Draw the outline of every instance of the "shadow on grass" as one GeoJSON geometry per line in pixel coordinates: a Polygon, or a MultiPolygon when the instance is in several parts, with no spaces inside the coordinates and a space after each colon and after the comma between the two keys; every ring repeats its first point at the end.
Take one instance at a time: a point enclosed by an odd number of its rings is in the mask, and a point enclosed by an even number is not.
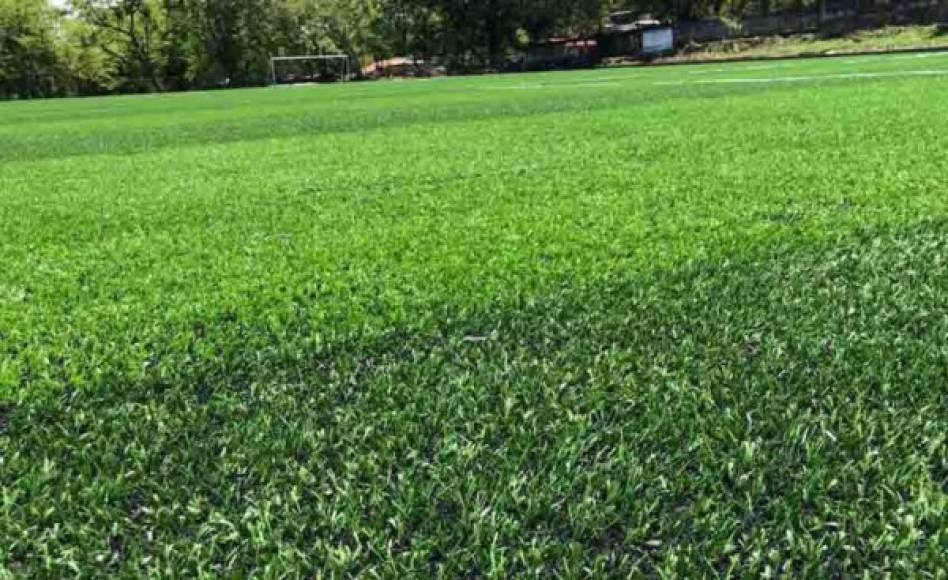
{"type": "MultiPolygon", "coordinates": [[[[802,88],[791,83],[772,83],[761,85],[689,85],[669,87],[641,86],[633,93],[606,92],[601,93],[583,92],[583,98],[550,98],[546,91],[537,91],[534,95],[513,100],[505,93],[496,97],[488,96],[489,91],[475,93],[476,97],[462,102],[429,106],[405,105],[398,107],[347,109],[342,105],[336,110],[320,109],[314,112],[301,110],[283,113],[188,123],[187,114],[170,112],[165,115],[167,122],[156,126],[138,128],[122,123],[104,127],[70,129],[69,124],[60,124],[60,131],[35,133],[23,130],[6,134],[0,142],[0,162],[35,161],[89,155],[126,155],[145,154],[168,148],[248,142],[275,139],[365,132],[418,125],[459,123],[491,119],[522,118],[559,113],[643,106],[680,99],[708,99],[729,98],[775,91],[794,91],[802,88]]],[[[865,82],[878,82],[868,78],[865,82]]]]}
{"type": "Polygon", "coordinates": [[[581,569],[619,574],[671,571],[687,576],[708,570],[761,574],[769,562],[753,555],[775,551],[791,573],[883,569],[893,560],[911,561],[918,571],[936,570],[939,515],[910,500],[948,478],[938,438],[945,421],[944,357],[948,304],[947,222],[932,222],[901,231],[864,231],[830,245],[768,248],[644,276],[613,275],[593,284],[564,279],[560,294],[476,307],[441,305],[436,326],[402,328],[319,347],[305,319],[279,338],[261,326],[222,316],[203,338],[213,355],[178,367],[160,367],[145,381],[127,385],[117,380],[8,408],[1,484],[18,498],[13,511],[0,512],[0,534],[18,538],[10,555],[23,571],[40,570],[42,552],[57,570],[74,557],[82,570],[140,571],[150,560],[180,570],[221,569],[250,573],[268,565],[285,570],[420,575],[561,573],[581,569]],[[905,543],[892,536],[891,520],[911,512],[920,539],[905,543]],[[57,526],[55,537],[25,533],[57,526]]]}

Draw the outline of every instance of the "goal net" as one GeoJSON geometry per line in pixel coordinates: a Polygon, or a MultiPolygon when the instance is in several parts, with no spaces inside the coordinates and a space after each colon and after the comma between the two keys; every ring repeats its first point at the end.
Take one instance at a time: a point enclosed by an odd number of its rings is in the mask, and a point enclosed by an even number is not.
{"type": "Polygon", "coordinates": [[[351,76],[350,61],[349,56],[344,54],[328,55],[273,56],[270,60],[271,84],[286,84],[316,82],[344,82],[350,80],[351,76]]]}

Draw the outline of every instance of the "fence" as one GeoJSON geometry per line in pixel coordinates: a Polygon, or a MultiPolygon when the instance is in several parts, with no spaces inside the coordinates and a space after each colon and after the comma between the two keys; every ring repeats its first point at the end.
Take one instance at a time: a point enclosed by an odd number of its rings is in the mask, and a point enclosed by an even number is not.
{"type": "Polygon", "coordinates": [[[691,21],[680,21],[675,24],[675,36],[679,44],[687,44],[691,42],[705,42],[733,38],[813,32],[828,34],[842,34],[853,31],[891,25],[928,24],[948,21],[948,0],[904,2],[887,10],[867,13],[858,13],[853,9],[830,11],[823,14],[816,12],[786,13],[763,17],[753,17],[730,21],[715,19],[691,21]]]}

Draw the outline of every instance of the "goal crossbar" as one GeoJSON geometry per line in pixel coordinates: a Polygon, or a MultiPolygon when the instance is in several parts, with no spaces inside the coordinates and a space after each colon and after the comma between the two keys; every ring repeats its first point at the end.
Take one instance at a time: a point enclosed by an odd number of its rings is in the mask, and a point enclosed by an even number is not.
{"type": "Polygon", "coordinates": [[[350,66],[349,55],[343,54],[321,54],[319,55],[304,55],[282,56],[271,56],[270,60],[271,76],[271,80],[274,85],[278,84],[276,72],[276,62],[294,61],[315,60],[342,60],[344,63],[344,70],[343,81],[347,81],[350,74],[350,66]]]}

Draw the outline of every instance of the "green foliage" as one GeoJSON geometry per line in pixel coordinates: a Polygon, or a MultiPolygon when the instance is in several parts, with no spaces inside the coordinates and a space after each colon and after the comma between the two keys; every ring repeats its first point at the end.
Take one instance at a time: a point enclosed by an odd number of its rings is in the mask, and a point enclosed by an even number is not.
{"type": "Polygon", "coordinates": [[[34,0],[0,0],[0,97],[27,97],[46,96],[57,93],[64,81],[57,54],[57,48],[53,30],[56,15],[47,3],[34,0]]]}
{"type": "Polygon", "coordinates": [[[948,47],[948,39],[939,36],[936,26],[890,26],[877,29],[861,31],[835,38],[825,38],[816,34],[806,34],[717,41],[689,47],[688,51],[672,58],[676,60],[697,59],[701,60],[728,59],[737,57],[760,58],[825,55],[868,52],[881,52],[911,49],[942,49],[948,47]]]}
{"type": "Polygon", "coordinates": [[[0,104],[0,539],[0,570],[23,577],[119,576],[641,576],[937,577],[946,567],[948,462],[945,363],[948,352],[948,158],[944,76],[915,73],[945,69],[948,57],[876,58],[737,65],[656,68],[299,88],[0,104]]]}
{"type": "Polygon", "coordinates": [[[162,70],[164,64],[163,59],[162,44],[169,31],[169,11],[161,0],[71,0],[82,21],[89,23],[95,45],[111,57],[115,77],[120,83],[119,88],[132,92],[164,89],[162,70]]]}
{"type": "MultiPolygon", "coordinates": [[[[595,37],[610,12],[627,10],[633,17],[649,15],[670,20],[720,18],[736,29],[744,16],[785,12],[824,12],[825,4],[812,0],[684,0],[680,1],[568,0],[229,0],[1,0],[0,5],[0,98],[21,98],[125,92],[129,93],[263,85],[270,81],[270,57],[274,55],[336,53],[348,54],[354,66],[395,56],[408,56],[445,66],[452,72],[480,72],[492,69],[519,68],[526,45],[554,37],[595,37]]],[[[909,16],[928,23],[936,14],[934,7],[928,13],[914,12],[909,16]]],[[[890,46],[882,38],[868,38],[869,48],[890,46]]],[[[866,2],[849,8],[879,10],[876,5],[866,2]]],[[[837,20],[837,28],[848,25],[837,20]]]]}

